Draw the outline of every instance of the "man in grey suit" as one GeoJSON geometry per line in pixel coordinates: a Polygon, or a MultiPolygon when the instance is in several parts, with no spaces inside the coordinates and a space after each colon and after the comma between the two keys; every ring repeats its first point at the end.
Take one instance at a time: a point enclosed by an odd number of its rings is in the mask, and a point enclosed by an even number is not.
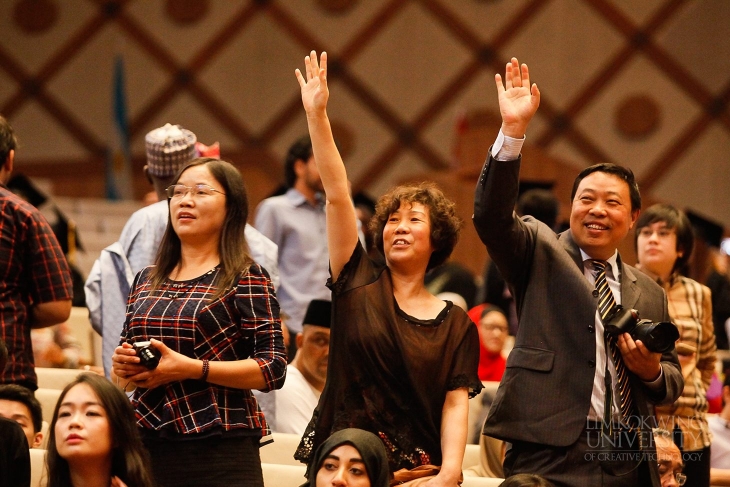
{"type": "Polygon", "coordinates": [[[512,212],[518,193],[520,152],[528,124],[539,106],[540,94],[536,85],[530,85],[528,68],[513,58],[506,68],[504,86],[500,74],[495,75],[503,124],[476,186],[474,222],[478,233],[515,296],[520,324],[513,349],[507,361],[507,368],[486,422],[483,433],[512,443],[504,463],[506,476],[524,472],[540,474],[558,486],[660,486],[651,433],[653,404],[671,403],[682,393],[683,381],[675,350],[656,354],[626,332],[616,339],[620,358],[614,360],[599,311],[594,259],[608,263],[605,279],[617,304],[639,310],[642,318],[668,322],[667,301],[661,288],[639,271],[623,263],[616,247],[634,225],[640,210],[641,198],[631,170],[611,164],[594,165],[582,171],[573,185],[570,229],[558,235],[545,225],[529,216],[520,219],[512,212]],[[627,376],[634,407],[630,415],[621,411],[620,378],[627,376]],[[629,416],[634,427],[626,427],[629,416]]]}

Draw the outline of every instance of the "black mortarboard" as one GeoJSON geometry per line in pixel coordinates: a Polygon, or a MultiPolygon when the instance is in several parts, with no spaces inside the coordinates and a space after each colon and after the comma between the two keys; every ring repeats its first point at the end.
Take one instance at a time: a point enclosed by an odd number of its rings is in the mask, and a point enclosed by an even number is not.
{"type": "Polygon", "coordinates": [[[9,180],[7,186],[11,191],[25,200],[37,208],[43,205],[47,200],[47,196],[41,192],[29,178],[23,174],[17,173],[9,180]]]}
{"type": "Polygon", "coordinates": [[[313,325],[323,327],[330,328],[331,314],[331,302],[323,300],[312,300],[308,307],[303,321],[303,325],[313,325]]]}
{"type": "Polygon", "coordinates": [[[705,241],[708,245],[719,248],[724,234],[724,229],[721,224],[697,213],[689,209],[685,209],[685,212],[692,225],[695,232],[695,236],[705,241]]]}
{"type": "MultiPolygon", "coordinates": [[[[56,218],[51,224],[51,226],[64,254],[72,254],[77,249],[83,250],[78,235],[76,228],[75,223],[66,216],[56,205],[51,202],[50,206],[55,214],[56,218]]],[[[38,209],[49,201],[49,197],[45,194],[33,183],[31,179],[21,173],[16,173],[8,182],[7,187],[14,193],[38,209]]]]}

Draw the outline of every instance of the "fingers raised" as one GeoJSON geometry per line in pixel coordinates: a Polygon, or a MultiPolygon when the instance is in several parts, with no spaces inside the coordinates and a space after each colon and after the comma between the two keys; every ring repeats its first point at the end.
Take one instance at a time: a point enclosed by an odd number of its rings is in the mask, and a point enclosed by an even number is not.
{"type": "Polygon", "coordinates": [[[300,70],[298,69],[299,68],[295,69],[295,76],[300,85],[300,87],[304,87],[306,85],[306,81],[303,76],[300,70]]]}
{"type": "Polygon", "coordinates": [[[500,94],[504,92],[505,88],[503,84],[501,75],[497,73],[496,75],[495,73],[495,81],[497,88],[498,94],[500,94]]]}

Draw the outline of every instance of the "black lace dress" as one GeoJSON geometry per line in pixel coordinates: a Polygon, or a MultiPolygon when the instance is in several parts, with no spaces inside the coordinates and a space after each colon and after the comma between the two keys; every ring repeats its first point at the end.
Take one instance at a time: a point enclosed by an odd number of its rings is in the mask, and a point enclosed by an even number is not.
{"type": "Polygon", "coordinates": [[[479,342],[477,329],[464,311],[449,302],[434,320],[421,320],[410,317],[400,310],[394,298],[389,270],[372,262],[359,244],[335,284],[327,283],[333,292],[333,315],[327,383],[295,455],[296,459],[308,463],[316,449],[331,433],[345,428],[354,427],[373,432],[382,439],[388,452],[391,471],[427,464],[442,465],[440,437],[442,410],[447,391],[468,387],[471,398],[483,388],[478,376],[479,342]]]}

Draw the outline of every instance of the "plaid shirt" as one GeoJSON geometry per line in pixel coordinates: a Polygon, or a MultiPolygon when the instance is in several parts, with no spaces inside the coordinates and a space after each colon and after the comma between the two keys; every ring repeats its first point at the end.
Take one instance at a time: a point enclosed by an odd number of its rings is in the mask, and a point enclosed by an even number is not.
{"type": "MultiPolygon", "coordinates": [[[[279,316],[279,308],[271,281],[265,271],[258,264],[252,264],[248,272],[242,273],[237,286],[216,300],[209,301],[216,290],[214,283],[219,271],[218,267],[198,278],[186,281],[166,281],[159,290],[151,292],[149,279],[152,266],[143,269],[137,276],[129,296],[126,320],[122,334],[122,341],[135,342],[155,338],[164,342],[169,348],[189,357],[214,361],[231,361],[252,358],[259,364],[267,385],[263,391],[278,389],[283,385],[286,372],[286,355],[279,316]]],[[[132,400],[139,426],[156,431],[163,436],[170,435],[207,433],[218,430],[224,431],[245,430],[268,433],[269,428],[251,390],[226,387],[191,379],[171,383],[152,389],[136,388],[132,400]]]]}
{"type": "Polygon", "coordinates": [[[706,395],[715,366],[716,356],[716,346],[712,316],[711,297],[709,288],[693,280],[676,274],[669,282],[661,283],[667,295],[670,318],[680,331],[680,337],[676,344],[676,349],[680,359],[685,385],[681,396],[671,406],[657,406],[656,413],[659,426],[670,431],[678,424],[683,431],[684,451],[696,451],[710,445],[711,437],[706,417],[708,406],[706,395]]]}
{"type": "Polygon", "coordinates": [[[0,370],[0,383],[20,383],[35,390],[37,382],[30,335],[32,307],[37,304],[71,299],[73,292],[71,274],[64,255],[49,224],[37,209],[0,185],[0,293],[0,336],[6,343],[9,354],[9,361],[4,371],[0,370]]]}

